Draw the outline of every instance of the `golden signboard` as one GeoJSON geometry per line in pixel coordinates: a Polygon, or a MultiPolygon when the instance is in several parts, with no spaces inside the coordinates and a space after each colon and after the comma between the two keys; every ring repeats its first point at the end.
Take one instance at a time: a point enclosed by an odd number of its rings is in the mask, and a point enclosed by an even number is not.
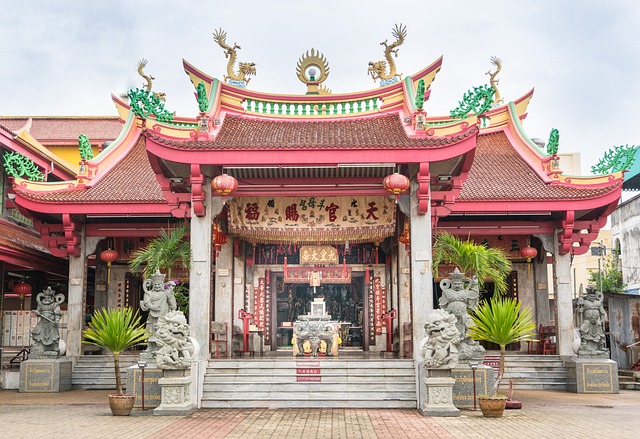
{"type": "Polygon", "coordinates": [[[339,262],[337,248],[327,245],[322,246],[300,246],[300,264],[303,265],[326,264],[332,264],[337,265],[339,262]]]}

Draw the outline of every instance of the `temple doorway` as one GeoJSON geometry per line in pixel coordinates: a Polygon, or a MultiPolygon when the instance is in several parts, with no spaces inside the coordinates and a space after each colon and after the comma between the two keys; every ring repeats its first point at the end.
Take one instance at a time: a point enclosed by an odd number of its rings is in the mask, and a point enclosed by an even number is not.
{"type": "Polygon", "coordinates": [[[329,283],[314,287],[306,283],[284,283],[281,277],[276,278],[276,303],[275,312],[276,334],[273,349],[282,350],[292,349],[293,323],[302,315],[312,314],[312,303],[321,303],[325,313],[330,316],[331,321],[339,322],[340,326],[341,349],[360,350],[366,350],[367,342],[368,314],[367,305],[367,292],[364,282],[364,277],[354,275],[350,283],[329,283]]]}

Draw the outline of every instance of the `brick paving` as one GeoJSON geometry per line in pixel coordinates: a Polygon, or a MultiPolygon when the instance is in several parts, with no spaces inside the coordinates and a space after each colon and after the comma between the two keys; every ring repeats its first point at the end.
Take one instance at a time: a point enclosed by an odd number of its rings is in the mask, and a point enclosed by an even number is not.
{"type": "Polygon", "coordinates": [[[638,437],[640,433],[640,392],[624,391],[617,395],[583,395],[554,391],[518,391],[515,397],[523,402],[523,409],[506,411],[504,417],[497,419],[483,418],[480,412],[464,411],[459,418],[433,418],[421,416],[417,410],[397,409],[203,409],[187,417],[142,416],[112,417],[106,399],[108,391],[74,390],[57,394],[22,394],[15,391],[0,391],[0,438],[84,439],[103,438],[112,436],[124,439],[228,438],[233,439],[271,438],[278,439],[301,438],[335,439],[380,438],[431,438],[435,439],[516,438],[543,439],[567,438],[576,439],[622,439],[638,437]]]}

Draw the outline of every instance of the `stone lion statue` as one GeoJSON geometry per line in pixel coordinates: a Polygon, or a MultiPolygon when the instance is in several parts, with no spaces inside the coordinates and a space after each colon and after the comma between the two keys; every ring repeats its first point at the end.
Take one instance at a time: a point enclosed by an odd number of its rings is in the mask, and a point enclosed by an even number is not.
{"type": "Polygon", "coordinates": [[[424,327],[427,335],[421,343],[421,353],[424,359],[424,367],[432,369],[451,369],[456,367],[458,363],[458,352],[457,345],[463,341],[464,337],[459,331],[456,325],[457,321],[457,317],[441,309],[436,309],[429,314],[427,321],[424,327]]]}
{"type": "Polygon", "coordinates": [[[156,335],[157,337],[157,344],[159,348],[156,353],[156,362],[159,369],[187,369],[191,366],[191,361],[195,348],[189,336],[189,326],[182,311],[172,311],[158,318],[156,335]]]}

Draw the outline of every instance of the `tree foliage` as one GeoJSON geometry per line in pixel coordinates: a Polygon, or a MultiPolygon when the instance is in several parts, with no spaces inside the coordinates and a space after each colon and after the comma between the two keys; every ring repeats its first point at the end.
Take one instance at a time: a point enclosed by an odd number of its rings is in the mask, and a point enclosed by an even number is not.
{"type": "Polygon", "coordinates": [[[138,272],[142,266],[142,271],[144,278],[148,278],[158,270],[168,275],[168,279],[172,279],[172,266],[177,262],[182,261],[183,265],[189,267],[190,263],[191,249],[190,244],[187,238],[188,232],[188,227],[184,224],[180,224],[173,228],[168,230],[162,228],[160,236],[149,241],[147,245],[133,253],[133,259],[128,263],[133,270],[138,272]]]}
{"type": "Polygon", "coordinates": [[[597,290],[601,290],[602,292],[619,293],[623,293],[625,285],[623,281],[622,273],[617,266],[617,258],[615,254],[606,257],[604,263],[604,267],[601,267],[601,271],[594,271],[590,273],[589,282],[595,285],[597,290]],[[602,286],[600,283],[600,273],[602,276],[602,286]]]}
{"type": "Polygon", "coordinates": [[[506,277],[511,273],[512,264],[503,250],[498,248],[488,248],[471,240],[463,240],[446,232],[437,234],[433,247],[433,272],[437,277],[439,265],[449,263],[455,265],[464,273],[468,275],[472,274],[477,276],[480,287],[482,287],[487,278],[493,280],[496,293],[501,294],[507,291],[506,277]]]}

